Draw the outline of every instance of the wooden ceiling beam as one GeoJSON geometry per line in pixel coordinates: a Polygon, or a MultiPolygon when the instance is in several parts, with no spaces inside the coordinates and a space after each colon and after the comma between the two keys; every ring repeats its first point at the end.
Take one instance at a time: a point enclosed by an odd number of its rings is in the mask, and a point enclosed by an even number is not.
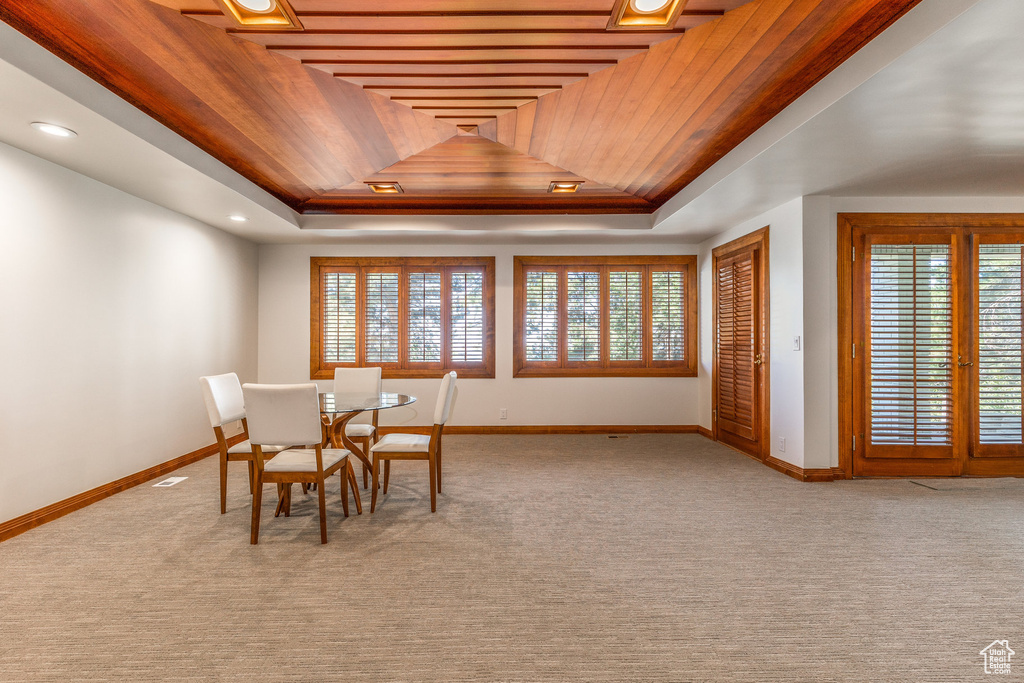
{"type": "Polygon", "coordinates": [[[386,51],[390,52],[413,51],[457,51],[490,50],[507,53],[512,52],[550,50],[608,52],[636,52],[649,49],[649,45],[645,44],[586,43],[576,44],[521,44],[510,45],[506,42],[496,41],[493,45],[484,43],[476,44],[452,45],[448,44],[416,45],[375,44],[357,45],[348,44],[340,45],[292,43],[275,43],[263,45],[268,50],[282,52],[307,52],[330,51],[346,52],[359,51],[386,51]]]}
{"type": "Polygon", "coordinates": [[[303,64],[312,66],[329,65],[434,65],[442,66],[479,65],[512,65],[535,64],[542,65],[559,64],[610,66],[616,64],[621,60],[614,59],[525,59],[511,58],[509,59],[491,59],[483,60],[467,59],[463,60],[457,59],[424,60],[416,59],[359,60],[339,59],[304,59],[298,60],[303,64]]]}
{"type": "Polygon", "coordinates": [[[333,72],[334,77],[347,79],[358,78],[420,78],[429,79],[470,78],[492,79],[497,78],[534,78],[538,77],[555,78],[584,78],[590,75],[589,72],[513,72],[491,73],[467,73],[453,72],[429,75],[411,72],[365,72],[333,72]]]}

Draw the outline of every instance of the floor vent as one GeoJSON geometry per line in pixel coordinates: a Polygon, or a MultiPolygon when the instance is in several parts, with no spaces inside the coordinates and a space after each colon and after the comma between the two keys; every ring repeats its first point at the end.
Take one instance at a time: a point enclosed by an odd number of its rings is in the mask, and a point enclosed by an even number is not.
{"type": "Polygon", "coordinates": [[[152,486],[157,487],[168,487],[173,486],[178,483],[188,478],[186,477],[170,477],[152,486]]]}

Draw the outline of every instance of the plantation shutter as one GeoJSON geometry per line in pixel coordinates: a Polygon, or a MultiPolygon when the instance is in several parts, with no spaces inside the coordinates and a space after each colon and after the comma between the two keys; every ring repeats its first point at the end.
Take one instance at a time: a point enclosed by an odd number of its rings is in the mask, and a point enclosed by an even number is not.
{"type": "Polygon", "coordinates": [[[601,333],[601,272],[569,271],[566,273],[567,289],[567,360],[573,362],[600,361],[601,355],[600,341],[601,333]]]}
{"type": "Polygon", "coordinates": [[[474,272],[452,271],[450,275],[451,307],[450,315],[451,347],[451,362],[478,362],[483,360],[484,331],[483,272],[474,272]]]}
{"type": "Polygon", "coordinates": [[[949,244],[870,244],[868,325],[869,435],[871,445],[951,446],[953,425],[952,402],[953,328],[950,248],[949,244]]]}
{"type": "Polygon", "coordinates": [[[1024,244],[981,244],[978,255],[978,389],[979,419],[978,434],[980,444],[1022,444],[1022,391],[1022,341],[1024,314],[1022,307],[1024,284],[1021,273],[1024,268],[1024,244]]]}
{"type": "Polygon", "coordinates": [[[526,273],[525,304],[526,309],[524,330],[525,342],[525,356],[528,361],[558,361],[558,271],[530,271],[526,273]]]}
{"type": "Polygon", "coordinates": [[[357,361],[357,274],[350,272],[327,272],[322,279],[322,355],[325,362],[338,363],[348,363],[357,361]]]}
{"type": "Polygon", "coordinates": [[[409,361],[413,363],[440,362],[442,353],[442,274],[438,272],[414,272],[408,273],[407,319],[408,323],[407,351],[409,361]]]}
{"type": "Polygon", "coordinates": [[[643,357],[643,273],[639,270],[620,271],[609,271],[609,338],[610,352],[609,357],[611,361],[641,361],[643,357]]]}
{"type": "Polygon", "coordinates": [[[398,272],[368,271],[365,275],[365,359],[368,364],[381,363],[397,363],[399,359],[399,278],[398,272]]]}
{"type": "Polygon", "coordinates": [[[754,438],[755,337],[753,252],[746,252],[733,257],[721,260],[716,274],[718,298],[716,342],[718,353],[718,422],[720,427],[748,439],[754,438]]]}
{"type": "Polygon", "coordinates": [[[652,300],[652,357],[654,361],[679,361],[684,360],[686,344],[685,333],[685,307],[684,274],[680,271],[652,271],[651,276],[652,300]]]}

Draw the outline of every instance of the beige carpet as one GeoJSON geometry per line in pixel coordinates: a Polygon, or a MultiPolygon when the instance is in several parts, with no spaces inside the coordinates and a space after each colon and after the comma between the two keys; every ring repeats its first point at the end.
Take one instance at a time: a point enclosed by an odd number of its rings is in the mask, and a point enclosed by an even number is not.
{"type": "Polygon", "coordinates": [[[436,515],[429,512],[425,463],[396,463],[392,489],[371,517],[367,490],[363,516],[342,520],[337,478],[328,488],[329,544],[319,545],[315,498],[297,495],[293,517],[274,519],[272,488],[267,486],[260,546],[249,546],[249,499],[242,465],[231,469],[228,514],[219,516],[215,458],[175,472],[190,478],[169,489],[141,486],[0,544],[0,679],[7,681],[203,680],[320,681],[952,681],[985,680],[979,650],[999,638],[1021,653],[1009,681],[1024,676],[1024,484],[1007,479],[941,491],[898,480],[801,484],[697,435],[634,435],[624,439],[589,436],[454,436],[446,438],[446,481],[436,515]]]}

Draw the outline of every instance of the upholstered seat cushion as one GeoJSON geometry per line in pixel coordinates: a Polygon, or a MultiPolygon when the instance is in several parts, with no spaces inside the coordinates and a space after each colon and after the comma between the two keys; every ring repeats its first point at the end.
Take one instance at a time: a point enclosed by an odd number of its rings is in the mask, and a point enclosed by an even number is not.
{"type": "MultiPolygon", "coordinates": [[[[294,449],[283,451],[265,463],[264,472],[317,472],[315,449],[294,449]]],[[[322,449],[322,465],[325,470],[342,460],[351,453],[346,449],[322,449]]]]}
{"type": "Polygon", "coordinates": [[[386,435],[369,449],[373,452],[429,452],[430,435],[394,433],[386,435]]]}
{"type": "MultiPolygon", "coordinates": [[[[243,453],[252,453],[252,447],[249,440],[245,440],[228,448],[228,453],[234,454],[243,453]]],[[[276,445],[265,445],[261,447],[264,453],[274,453],[282,451],[288,448],[288,446],[276,445]]]]}
{"type": "Polygon", "coordinates": [[[347,436],[352,437],[367,437],[373,434],[375,430],[374,426],[372,424],[358,423],[348,423],[345,430],[347,436]]]}

